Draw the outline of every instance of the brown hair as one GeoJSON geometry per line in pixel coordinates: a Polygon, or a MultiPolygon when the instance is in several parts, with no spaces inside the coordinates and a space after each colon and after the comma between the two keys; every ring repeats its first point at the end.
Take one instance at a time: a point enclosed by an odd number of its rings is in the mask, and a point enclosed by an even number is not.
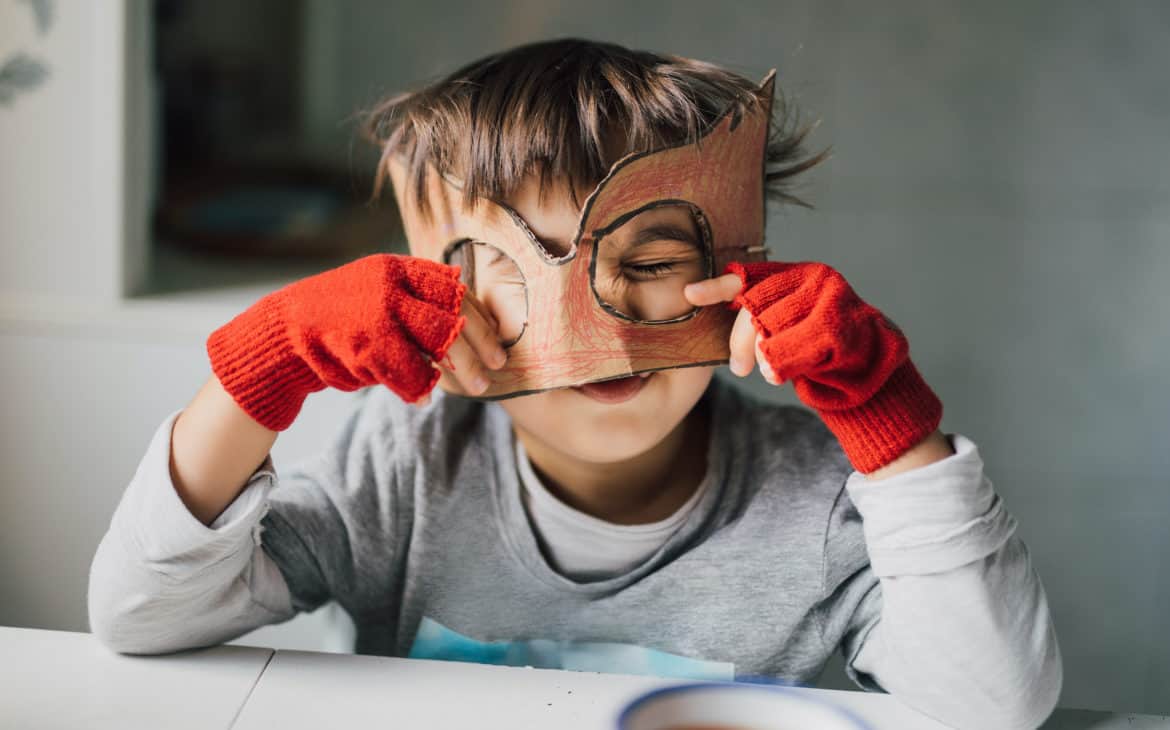
{"type": "MultiPolygon", "coordinates": [[[[756,83],[713,64],[681,57],[631,50],[614,44],[575,39],[563,39],[524,45],[480,59],[423,88],[390,97],[368,112],[363,126],[366,138],[383,148],[375,185],[375,196],[385,187],[388,161],[395,156],[404,161],[414,197],[424,215],[429,211],[425,195],[428,166],[462,180],[463,201],[468,206],[483,198],[504,201],[528,175],[535,174],[541,179],[566,179],[574,198],[600,181],[615,161],[627,154],[694,142],[725,113],[740,115],[758,108],[761,103],[756,83]]],[[[766,150],[765,175],[768,197],[811,208],[791,191],[792,178],[826,159],[828,150],[808,155],[802,145],[812,127],[799,124],[778,91],[766,150]]]]}

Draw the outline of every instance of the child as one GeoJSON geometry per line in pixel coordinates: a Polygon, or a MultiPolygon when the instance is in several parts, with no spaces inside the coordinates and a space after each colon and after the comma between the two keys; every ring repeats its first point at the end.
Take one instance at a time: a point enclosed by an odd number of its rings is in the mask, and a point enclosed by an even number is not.
{"type": "Polygon", "coordinates": [[[214,375],[186,408],[162,422],[119,506],[93,563],[88,604],[93,631],[117,652],[156,653],[213,644],[336,600],[355,621],[357,653],[714,679],[761,676],[811,683],[838,648],[858,685],[890,692],[932,717],[962,727],[1035,727],[1049,714],[1060,691],[1062,668],[1043,588],[970,439],[938,432],[942,406],[910,361],[905,336],[825,264],[760,262],[763,188],[791,203],[790,179],[820,160],[802,153],[802,132],[782,122],[768,127],[771,81],[759,86],[707,63],[567,39],[521,47],[476,62],[424,89],[385,101],[370,124],[385,153],[379,175],[393,179],[414,256],[374,255],[298,282],[263,298],[207,340],[214,375]],[[318,458],[277,477],[267,453],[313,390],[366,388],[361,405],[318,458]],[[757,402],[712,374],[721,359],[740,377],[757,365],[771,384],[790,382],[809,410],[757,402]]]}

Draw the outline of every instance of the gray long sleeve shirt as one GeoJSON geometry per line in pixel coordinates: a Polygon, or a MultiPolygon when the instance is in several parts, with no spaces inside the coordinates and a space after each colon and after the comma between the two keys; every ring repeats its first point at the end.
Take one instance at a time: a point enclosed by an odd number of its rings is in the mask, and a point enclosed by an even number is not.
{"type": "Polygon", "coordinates": [[[975,444],[952,434],[953,457],[876,482],[853,471],[836,441],[815,415],[802,409],[759,402],[716,378],[704,398],[713,418],[706,491],[663,547],[626,574],[593,582],[575,582],[555,571],[543,555],[523,506],[510,421],[500,406],[437,394],[423,410],[407,406],[386,389],[371,389],[332,443],[316,458],[277,476],[269,461],[254,474],[240,495],[210,527],[193,518],[177,496],[168,471],[172,415],[160,427],[117,508],[92,564],[89,591],[90,626],[103,641],[122,653],[158,653],[222,642],[334,600],[355,622],[357,653],[715,679],[769,677],[801,683],[813,682],[834,650],[843,651],[849,675],[864,688],[886,690],[928,715],[957,727],[1022,728],[1038,726],[1055,705],[1062,679],[1060,655],[1043,590],[1011,516],[987,479],[975,444]]]}

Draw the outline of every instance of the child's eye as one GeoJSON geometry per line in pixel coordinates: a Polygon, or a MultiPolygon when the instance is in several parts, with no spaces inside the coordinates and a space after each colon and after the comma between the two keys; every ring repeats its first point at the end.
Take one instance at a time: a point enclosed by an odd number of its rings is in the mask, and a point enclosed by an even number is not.
{"type": "Polygon", "coordinates": [[[628,277],[638,280],[646,280],[660,278],[675,270],[676,262],[667,261],[639,264],[627,264],[624,268],[628,277]]]}

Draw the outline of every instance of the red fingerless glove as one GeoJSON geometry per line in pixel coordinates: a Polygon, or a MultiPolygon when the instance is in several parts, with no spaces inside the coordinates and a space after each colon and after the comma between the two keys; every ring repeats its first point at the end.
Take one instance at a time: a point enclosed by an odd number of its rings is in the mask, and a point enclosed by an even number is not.
{"type": "Polygon", "coordinates": [[[465,322],[459,314],[465,290],[456,267],[407,256],[378,253],[294,283],[264,297],[227,324],[212,333],[206,344],[212,368],[223,387],[252,418],[270,430],[282,431],[292,424],[308,394],[330,387],[346,391],[381,383],[410,403],[429,393],[441,374],[431,363],[442,360],[465,322]]]}
{"type": "Polygon", "coordinates": [[[800,400],[816,411],[837,438],[854,467],[864,473],[872,472],[896,459],[939,427],[943,405],[909,359],[907,341],[899,328],[878,310],[860,299],[839,272],[824,264],[812,262],[792,263],[730,263],[724,273],[736,273],[745,285],[731,305],[733,309],[745,308],[752,314],[754,326],[761,336],[760,349],[779,381],[791,380],[800,400]]]}

